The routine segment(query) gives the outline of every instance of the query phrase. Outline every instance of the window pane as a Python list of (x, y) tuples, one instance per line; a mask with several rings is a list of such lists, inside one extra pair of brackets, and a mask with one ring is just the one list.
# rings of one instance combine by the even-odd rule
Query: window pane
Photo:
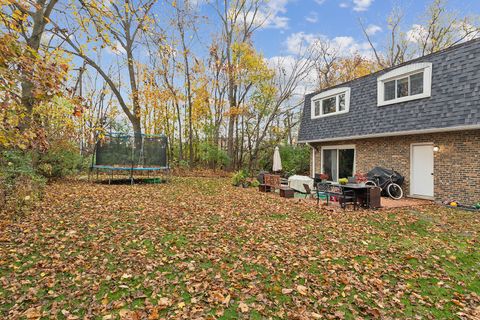
[(322, 114), (327, 114), (336, 112), (336, 97), (332, 97), (330, 98), (329, 98), (322, 100)]
[(410, 93), (411, 95), (422, 94), (423, 92), (423, 72), (416, 74), (410, 76), (410, 84), (411, 88), (410, 89)]
[(315, 101), (314, 104), (314, 114), (315, 116), (319, 116), (320, 114), (320, 101)]
[(323, 173), (327, 174), (330, 178), (328, 180), (332, 181), (336, 181), (338, 180), (337, 169), (337, 150), (333, 149), (334, 150), (323, 150)]
[(387, 82), (384, 83), (384, 100), (386, 101), (390, 100), (395, 99), (395, 80)]
[(337, 97), (339, 97), (339, 111), (345, 111), (345, 94), (341, 94)]
[(354, 149), (340, 149), (342, 150), (338, 150), (339, 172), (338, 178), (347, 178), (353, 176), (354, 154)]
[(397, 82), (397, 98), (404, 97), (409, 95), (408, 84), (408, 77), (406, 78), (398, 79)]

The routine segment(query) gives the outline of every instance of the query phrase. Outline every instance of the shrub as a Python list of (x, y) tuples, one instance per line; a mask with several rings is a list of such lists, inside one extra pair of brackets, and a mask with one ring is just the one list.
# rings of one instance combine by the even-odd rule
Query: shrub
[(182, 169), (188, 169), (190, 166), (188, 162), (189, 161), (184, 160), (180, 160), (179, 162), (178, 160), (178, 167)]
[(32, 153), (20, 151), (5, 151), (0, 154), (0, 207), (3, 207), (7, 212), (18, 213), (22, 213), (29, 210), (41, 196), (46, 179), (35, 172), (33, 165), (33, 160)]
[(202, 143), (200, 146), (200, 159), (206, 163), (213, 164), (213, 168), (216, 168), (217, 166), (224, 167), (228, 165), (230, 161), (226, 151), (222, 149), (215, 145), (208, 143)]
[(251, 178), (249, 179), (248, 180), (249, 186), (257, 188), (259, 187), (260, 183), (257, 178)]
[(66, 141), (64, 142), (58, 141), (51, 144), (49, 149), (43, 154), (39, 155), (39, 158), (37, 167), (40, 174), (48, 178), (60, 178), (78, 173), (82, 168), (84, 163), (77, 146), (70, 142)]
[[(310, 159), (310, 148), (304, 145), (284, 145), (279, 147), (282, 164), (282, 171), (288, 176), (295, 174), (304, 174), (309, 171)], [(261, 168), (268, 171), (272, 171), (273, 153), (274, 148), (273, 146), (270, 148), (271, 152), (266, 153), (262, 158), (260, 162)]]
[(240, 170), (236, 172), (235, 173), (232, 178), (232, 184), (235, 186), (239, 186), (244, 183), (245, 183), (248, 176), (247, 172), (244, 170)]

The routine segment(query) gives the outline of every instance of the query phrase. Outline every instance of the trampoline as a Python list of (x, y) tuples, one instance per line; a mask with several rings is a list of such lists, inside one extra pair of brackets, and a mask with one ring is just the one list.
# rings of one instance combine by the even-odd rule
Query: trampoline
[(110, 184), (114, 177), (114, 173), (128, 174), (130, 184), (133, 184), (135, 180), (135, 174), (147, 174), (149, 179), (157, 183), (161, 179), (150, 179), (151, 174), (158, 174), (169, 173), (167, 150), (168, 142), (167, 137), (163, 135), (148, 135), (142, 134), (140, 146), (137, 146), (133, 135), (111, 133), (96, 143), (95, 150), (95, 157), (89, 172), (96, 171), (97, 181), (99, 172), (105, 172), (109, 173), (108, 183)]

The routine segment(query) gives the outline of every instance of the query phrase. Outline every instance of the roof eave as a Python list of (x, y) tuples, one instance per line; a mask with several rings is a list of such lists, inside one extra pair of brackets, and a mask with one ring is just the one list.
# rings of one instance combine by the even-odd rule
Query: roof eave
[(395, 136), (412, 135), (420, 134), (437, 133), (457, 131), (463, 131), (480, 129), (480, 122), (479, 124), (467, 125), (449, 127), (439, 128), (434, 128), (414, 130), (402, 131), (391, 132), (370, 134), (366, 135), (348, 136), (335, 137), (322, 139), (303, 140), (299, 140), (298, 143), (308, 143), (329, 142), (347, 140), (353, 140), (374, 138), (389, 137)]

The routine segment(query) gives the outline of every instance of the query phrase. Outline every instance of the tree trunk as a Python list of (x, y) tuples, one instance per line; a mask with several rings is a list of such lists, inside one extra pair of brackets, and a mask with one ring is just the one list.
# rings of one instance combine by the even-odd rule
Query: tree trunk
[(183, 151), (182, 132), (182, 125), (180, 109), (178, 102), (175, 102), (175, 104), (178, 116), (177, 119), (178, 119), (178, 123), (179, 141), (179, 161), (183, 161)]
[(230, 110), (228, 126), (227, 143), (227, 153), (231, 160), (230, 162), (229, 169), (231, 170), (235, 169), (235, 164), (234, 141), (234, 136), (236, 117), (235, 115), (236, 101), (234, 89), (234, 82), (233, 78), (232, 71), (229, 71), (229, 86), (228, 91)]
[[(43, 1), (39, 1), (35, 7), (36, 11), (30, 15), (33, 21), (32, 31), (30, 37), (25, 38), (27, 46), (31, 52), (26, 53), (33, 57), (35, 53), (38, 53), (40, 46), (42, 37), (49, 19), (51, 13), (58, 0), (51, 0), (48, 4)], [(20, 125), (20, 129), (26, 129), (31, 125), (33, 108), (35, 103), (33, 95), (34, 84), (29, 80), (28, 75), (23, 78), (21, 84), (21, 101), (26, 110), (26, 116)], [(21, 6), (15, 4), (13, 6)]]

